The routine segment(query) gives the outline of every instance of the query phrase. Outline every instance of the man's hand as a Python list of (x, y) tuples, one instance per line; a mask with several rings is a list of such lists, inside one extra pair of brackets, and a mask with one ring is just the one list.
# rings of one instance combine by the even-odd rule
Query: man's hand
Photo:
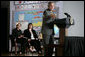
[(56, 15), (54, 14), (49, 15), (54, 19), (56, 18)]

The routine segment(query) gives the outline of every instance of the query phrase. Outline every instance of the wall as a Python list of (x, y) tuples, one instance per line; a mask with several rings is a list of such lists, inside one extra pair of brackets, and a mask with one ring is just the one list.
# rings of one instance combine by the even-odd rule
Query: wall
[(10, 35), (12, 32), (12, 27), (13, 15), (13, 11), (15, 11), (14, 1), (10, 1)]
[[(72, 19), (73, 17), (75, 21), (75, 25), (71, 26), (68, 30), (68, 36), (84, 36), (84, 1), (63, 1), (63, 14), (65, 12), (69, 13), (72, 17)], [(66, 16), (64, 15), (63, 15), (64, 17)]]
[[(64, 1), (62, 2), (58, 2), (63, 4), (60, 5), (64, 4), (62, 5), (64, 6), (60, 9), (62, 10), (62, 9), (64, 10), (60, 13), (61, 17), (59, 18), (67, 17), (63, 14), (62, 13), (66, 12), (70, 14), (72, 17), (72, 19), (73, 17), (75, 21), (75, 25), (71, 26), (68, 30), (68, 36), (84, 36), (84, 2), (82, 1)], [(12, 11), (15, 11), (15, 7), (13, 1), (11, 1), (10, 4), (10, 35), (12, 31), (11, 32), (12, 26)], [(58, 3), (57, 5), (59, 5)]]
[[(30, 20), (28, 20), (27, 18), (29, 17), (26, 18), (23, 18), (22, 17), (20, 18), (18, 17), (17, 12), (20, 12), (20, 11), (25, 11), (26, 14), (25, 14), (25, 16), (28, 16), (28, 13), (26, 13), (27, 10), (29, 11), (29, 10), (33, 10), (34, 11), (34, 10), (42, 10), (42, 11), (44, 10), (47, 9), (47, 6), (46, 5), (47, 5), (47, 2), (42, 1), (44, 2), (44, 4), (43, 3), (37, 3), (36, 5), (35, 3), (28, 4), (26, 5), (25, 3), (22, 5), (21, 4), (17, 4), (15, 6), (14, 1), (10, 1), (10, 35), (12, 33), (12, 29), (16, 27), (15, 23), (16, 24), (16, 22), (14, 22), (15, 21), (15, 19), (18, 21), (18, 19), (24, 19), (23, 21), (27, 21), (27, 20), (30, 21)], [(62, 1), (56, 1), (55, 4), (57, 5), (56, 10), (58, 9), (57, 7), (59, 7), (59, 17), (61, 17), (61, 13), (62, 13), (62, 6), (63, 6)], [(36, 23), (37, 25), (41, 25), (42, 24), (42, 22), (38, 22), (38, 24)], [(38, 18), (34, 20), (35, 19), (29, 18), (32, 19), (33, 21), (36, 21)], [(39, 18), (39, 20), (37, 21), (42, 20), (42, 18), (41, 19)], [(39, 14), (40, 17), (40, 14), (43, 14), (41, 13)], [(41, 17), (43, 16), (41, 15)], [(25, 20), (25, 19), (27, 19), (27, 20)], [(35, 23), (33, 25), (34, 26)], [(26, 29), (26, 28), (23, 28)], [(26, 2), (26, 1), (25, 1)], [(39, 2), (39, 1), (38, 2)], [(34, 7), (33, 7), (34, 6)], [(15, 13), (16, 13), (16, 14)], [(16, 15), (16, 16), (15, 15)], [(38, 16), (38, 15), (37, 15)], [(31, 16), (32, 17), (32, 16)], [(16, 17), (16, 18), (15, 18)], [(19, 20), (20, 21), (20, 20)], [(22, 21), (21, 21), (22, 22)], [(26, 25), (27, 26), (27, 25)], [(23, 29), (22, 30), (23, 30)]]
[(6, 53), (8, 52), (9, 46), (8, 48), (9, 43), (8, 45), (9, 41), (8, 42), (9, 38), (9, 18), (10, 20), (9, 15), (10, 15), (9, 8), (9, 1), (1, 1), (1, 13), (0, 11), (1, 15), (1, 23), (3, 27), (1, 27), (3, 32), (1, 36), (1, 53), (5, 52)]

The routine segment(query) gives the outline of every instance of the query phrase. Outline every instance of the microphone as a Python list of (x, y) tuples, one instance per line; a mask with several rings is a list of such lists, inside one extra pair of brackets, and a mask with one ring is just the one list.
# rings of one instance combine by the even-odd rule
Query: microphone
[(67, 17), (71, 17), (68, 13), (64, 13)]

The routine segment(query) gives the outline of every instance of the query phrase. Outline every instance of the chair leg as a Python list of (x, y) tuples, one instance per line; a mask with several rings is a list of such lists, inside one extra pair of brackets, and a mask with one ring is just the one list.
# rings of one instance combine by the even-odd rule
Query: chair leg
[(11, 54), (12, 52), (12, 45), (11, 47)]
[(30, 55), (29, 54), (30, 52), (30, 48), (26, 48), (26, 54)]
[(27, 49), (28, 51), (27, 47), (25, 50), (25, 54), (27, 54)]
[(12, 54), (12, 46), (11, 46), (10, 57)]
[(15, 43), (15, 53), (17, 56), (17, 43)]

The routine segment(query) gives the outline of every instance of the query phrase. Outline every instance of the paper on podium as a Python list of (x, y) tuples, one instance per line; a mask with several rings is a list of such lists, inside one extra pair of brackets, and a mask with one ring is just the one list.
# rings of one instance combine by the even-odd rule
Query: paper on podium
[(55, 33), (54, 37), (59, 37), (59, 29), (54, 23), (54, 33)]

